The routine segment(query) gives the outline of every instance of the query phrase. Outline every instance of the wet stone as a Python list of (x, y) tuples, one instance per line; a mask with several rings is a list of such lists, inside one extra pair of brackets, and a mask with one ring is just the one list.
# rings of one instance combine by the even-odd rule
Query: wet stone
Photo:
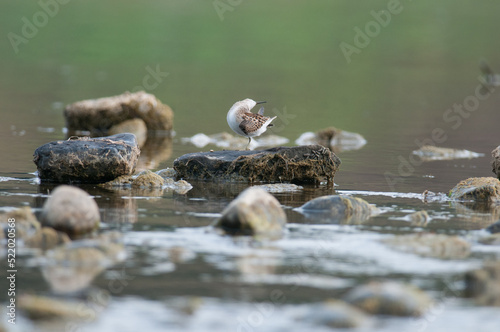
[(57, 231), (55, 229), (48, 227), (44, 227), (38, 231), (32, 236), (25, 241), (25, 246), (32, 248), (38, 248), (44, 251), (51, 249), (60, 245), (62, 245), (71, 241), (68, 235), (65, 233)]
[(474, 298), (477, 305), (500, 306), (500, 261), (490, 261), (485, 263), (482, 268), (468, 272), (465, 276), (465, 281), (466, 285), (465, 290), (465, 295)]
[(251, 187), (246, 189), (223, 210), (222, 216), (216, 223), (216, 227), (220, 228), (228, 234), (235, 235), (261, 235), (273, 237), (280, 237), (286, 224), (286, 216), (278, 200), (273, 196), (267, 192), (258, 188)]
[(40, 220), (43, 226), (51, 227), (55, 229), (69, 234), (70, 236), (88, 233), (98, 228), (100, 221), (100, 216), (99, 209), (94, 199), (86, 192), (79, 188), (66, 185), (61, 185), (56, 188), (44, 204), (40, 216)]
[(16, 239), (25, 239), (31, 236), (37, 232), (41, 227), (40, 223), (32, 212), (31, 208), (26, 206), (0, 215), (0, 227), (2, 227), (2, 231), (0, 235), (0, 239), (7, 236), (8, 219), (15, 219)]
[(500, 146), (499, 146), (493, 150), (491, 154), (493, 159), (491, 164), (493, 173), (495, 173), (498, 179), (500, 179)]
[(388, 281), (386, 282), (371, 282), (367, 284), (356, 287), (347, 293), (344, 300), (368, 313), (376, 315), (407, 316), (421, 316), (433, 303), (430, 297), (424, 292), (417, 288), (410, 285)]
[(140, 152), (138, 148), (136, 139), (133, 134), (121, 134), (112, 136), (100, 138), (88, 138), (88, 137), (52, 142), (43, 145), (36, 149), (34, 155), (34, 161), (38, 170), (38, 175), (42, 182), (71, 183), (100, 183), (112, 180), (122, 175), (128, 175), (133, 174)]
[(146, 188), (160, 188), (165, 184), (165, 180), (159, 175), (148, 170), (143, 172), (142, 172), (135, 177), (134, 178), (132, 184), (133, 187)]
[(498, 179), (491, 177), (480, 177), (476, 178), (469, 178), (460, 182), (453, 188), (449, 191), (449, 197), (454, 200), (463, 201), (473, 201), (485, 203), (500, 203), (500, 182)]
[(462, 259), (468, 257), (470, 254), (470, 245), (467, 241), (460, 237), (442, 234), (419, 234), (397, 235), (391, 238), (382, 241), (397, 250), (415, 254), (426, 257), (431, 257), (443, 259)]
[(484, 154), (471, 151), (448, 148), (437, 147), (432, 145), (424, 145), (420, 149), (413, 151), (413, 154), (420, 156), (423, 161), (442, 160), (465, 159), (477, 158), (484, 156)]
[(87, 131), (93, 136), (98, 136), (109, 135), (109, 131), (112, 126), (117, 125), (127, 120), (138, 118), (144, 122), (148, 130), (152, 132), (159, 131), (171, 131), (173, 127), (173, 112), (170, 107), (164, 104), (153, 95), (140, 91), (141, 92), (131, 93), (127, 92), (121, 95), (90, 100), (83, 100), (69, 105), (64, 109), (64, 114), (69, 135), (77, 134), (82, 131)]
[(294, 192), (299, 191), (303, 189), (303, 187), (298, 185), (292, 184), (278, 183), (280, 184), (270, 184), (253, 186), (256, 188), (259, 188), (264, 190), (270, 193), (277, 193)]
[(352, 306), (345, 302), (337, 300), (326, 300), (324, 303), (310, 306), (308, 312), (303, 318), (304, 320), (321, 325), (325, 325), (334, 328), (356, 328), (365, 327), (370, 324), (370, 319), (364, 312), (353, 306)]
[(176, 178), (177, 176), (177, 172), (172, 168), (168, 168), (157, 171), (156, 174), (157, 174), (164, 178), (164, 179), (169, 178)]
[(362, 199), (348, 196), (338, 195), (329, 195), (316, 198), (295, 209), (294, 210), (304, 215), (314, 221), (325, 221), (335, 223), (349, 224), (354, 223), (364, 222), (372, 216), (378, 213), (378, 209)]
[(333, 151), (338, 152), (353, 150), (357, 150), (363, 147), (367, 142), (361, 134), (346, 131), (333, 127), (329, 127), (315, 132), (317, 133), (309, 132), (303, 133), (295, 142), (296, 144), (301, 145), (318, 144), (327, 147)]
[(333, 178), (341, 163), (340, 159), (324, 147), (317, 145), (289, 147), (281, 147), (255, 151), (221, 151), (185, 154), (174, 161), (174, 168), (180, 178), (189, 179), (197, 179), (251, 182), (318, 183), (324, 179), (333, 183)]
[(487, 231), (493, 234), (496, 233), (500, 233), (500, 221), (497, 221), (486, 228)]
[(404, 218), (406, 219), (414, 226), (425, 227), (428, 223), (430, 219), (429, 215), (428, 215), (427, 211), (423, 210), (422, 211), (418, 211), (409, 215), (408, 215)]

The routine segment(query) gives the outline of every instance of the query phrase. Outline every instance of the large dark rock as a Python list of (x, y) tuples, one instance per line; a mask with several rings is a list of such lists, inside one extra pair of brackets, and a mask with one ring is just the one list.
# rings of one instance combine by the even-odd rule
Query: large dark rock
[(34, 153), (34, 162), (37, 166), (39, 176), (42, 182), (73, 183), (100, 183), (112, 180), (119, 176), (132, 174), (135, 168), (140, 153), (135, 136), (132, 134), (121, 134), (100, 138), (88, 138), (86, 137), (77, 139), (51, 142), (43, 145), (36, 149)]
[(172, 130), (173, 124), (173, 112), (170, 107), (164, 104), (153, 95), (140, 91), (141, 92), (131, 93), (127, 92), (121, 95), (90, 100), (83, 100), (69, 105), (64, 109), (64, 114), (69, 135), (77, 134), (81, 131), (87, 131), (93, 136), (97, 136), (108, 135), (111, 127), (127, 120), (138, 118), (143, 120), (149, 132), (160, 131), (168, 131)]
[(308, 145), (310, 146), (280, 147), (256, 151), (237, 151), (229, 150), (186, 154), (174, 160), (174, 167), (179, 177), (189, 179), (201, 179), (258, 182), (284, 182), (307, 183), (319, 183), (323, 178), (332, 183), (335, 174), (342, 162), (336, 155), (320, 145)]

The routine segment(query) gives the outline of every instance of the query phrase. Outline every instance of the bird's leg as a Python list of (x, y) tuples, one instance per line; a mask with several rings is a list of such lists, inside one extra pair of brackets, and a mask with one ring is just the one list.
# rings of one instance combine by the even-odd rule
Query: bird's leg
[(248, 137), (249, 141), (247, 145), (246, 149), (247, 151), (251, 142), (251, 137)]

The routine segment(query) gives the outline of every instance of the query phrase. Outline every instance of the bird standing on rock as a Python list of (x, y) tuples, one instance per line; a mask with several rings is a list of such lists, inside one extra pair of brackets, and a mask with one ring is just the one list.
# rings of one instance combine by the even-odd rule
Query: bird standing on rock
[(270, 123), (277, 117), (275, 116), (271, 118), (264, 116), (264, 107), (261, 107), (258, 114), (251, 113), (251, 109), (258, 104), (267, 103), (264, 101), (257, 102), (251, 99), (244, 99), (244, 100), (236, 102), (230, 109), (227, 115), (227, 120), (228, 124), (234, 132), (241, 136), (248, 137), (249, 141), (246, 150), (251, 142), (251, 138), (254, 137), (259, 136), (267, 130), (267, 128), (274, 125)]

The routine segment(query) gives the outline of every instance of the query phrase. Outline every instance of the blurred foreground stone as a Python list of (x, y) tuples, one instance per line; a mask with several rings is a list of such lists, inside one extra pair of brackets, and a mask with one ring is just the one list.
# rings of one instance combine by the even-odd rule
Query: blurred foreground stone
[(465, 277), (466, 286), (465, 291), (466, 296), (473, 297), (478, 305), (500, 306), (500, 261), (485, 262), (482, 268), (468, 272)]
[(411, 253), (426, 257), (431, 257), (443, 259), (462, 259), (468, 257), (470, 254), (470, 244), (461, 237), (443, 234), (434, 234), (430, 233), (424, 234), (418, 234), (396, 235), (394, 237), (381, 241), (400, 251)]
[(51, 227), (55, 229), (66, 233), (70, 235), (79, 235), (91, 232), (99, 226), (100, 218), (99, 209), (94, 199), (82, 189), (76, 187), (65, 185), (61, 185), (54, 190), (43, 206), (40, 216), (40, 221), (43, 226)]
[(317, 145), (294, 147), (281, 147), (255, 151), (221, 151), (185, 154), (174, 161), (174, 168), (179, 178), (192, 179), (223, 180), (230, 181), (269, 182), (318, 183), (324, 179), (333, 183), (333, 178), (341, 163), (340, 159), (326, 148)]
[(131, 134), (121, 134), (100, 138), (80, 138), (72, 140), (68, 140), (51, 142), (41, 146), (35, 150), (34, 157), (34, 161), (37, 166), (39, 176), (42, 182), (74, 183), (99, 183), (112, 180), (119, 176), (132, 174), (135, 168), (140, 153), (135, 136)]

